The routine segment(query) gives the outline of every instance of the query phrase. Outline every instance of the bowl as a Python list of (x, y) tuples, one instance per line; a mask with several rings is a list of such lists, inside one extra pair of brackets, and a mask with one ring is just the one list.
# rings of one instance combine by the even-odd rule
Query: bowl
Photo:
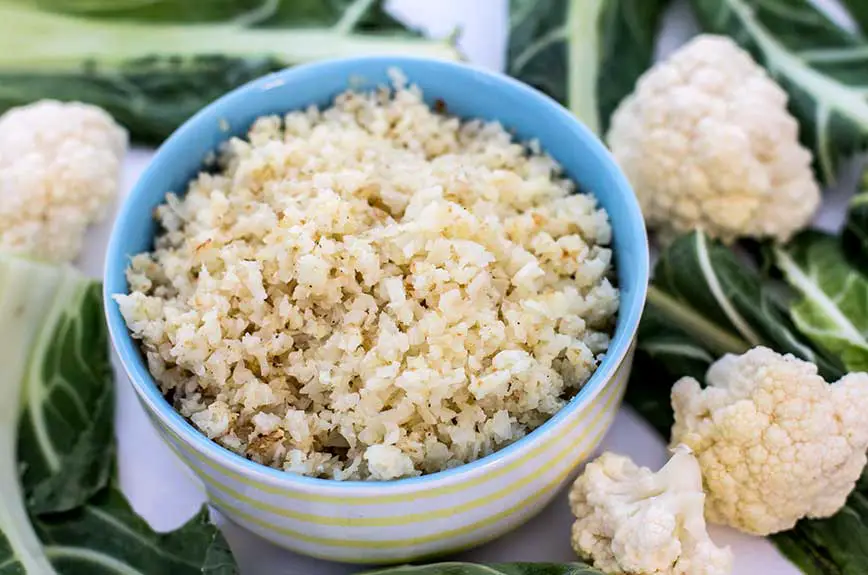
[[(541, 510), (596, 448), (615, 417), (630, 372), (633, 344), (644, 303), (648, 278), (648, 244), (641, 214), (630, 186), (599, 139), (556, 101), (513, 79), (464, 64), (406, 57), (361, 57), (303, 65), (268, 75), (238, 88), (201, 110), (165, 141), (118, 212), (107, 251), (103, 297), (112, 341), (139, 399), (164, 440), (206, 486), (210, 503), (231, 520), (276, 544), (307, 555), (350, 563), (394, 563), (435, 556), (478, 545), (513, 529)], [(159, 391), (111, 296), (129, 291), (124, 272), (132, 255), (151, 249), (156, 227), (152, 213), (170, 191), (183, 191), (215, 148), (231, 135), (242, 135), (256, 117), (314, 105), (328, 105), (333, 97), (349, 87), (365, 89), (388, 83), (388, 70), (395, 67), (421, 87), (429, 104), (441, 99), (452, 113), (462, 117), (498, 120), (522, 140), (536, 138), (583, 190), (594, 194), (609, 213), (613, 230), (613, 247), (621, 300), (615, 333), (608, 353), (586, 385), (562, 410), (533, 432), (496, 453), (456, 468), (420, 477), (381, 482), (341, 481), (304, 477), (256, 464), (210, 441), (172, 408)]]

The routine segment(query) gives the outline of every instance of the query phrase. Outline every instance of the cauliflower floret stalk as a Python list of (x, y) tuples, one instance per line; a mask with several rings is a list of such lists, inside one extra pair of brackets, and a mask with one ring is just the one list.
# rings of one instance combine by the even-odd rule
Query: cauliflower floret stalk
[(592, 562), (595, 567), (613, 575), (726, 575), (732, 571), (732, 555), (729, 548), (717, 548), (708, 536), (703, 515), (704, 496), (699, 466), (688, 447), (678, 446), (669, 462), (657, 473), (635, 464), (627, 457), (606, 453), (589, 464), (574, 484), (569, 497), (572, 510), (577, 519), (572, 528), (572, 546), (581, 557)]
[(642, 75), (635, 90), (615, 111), (607, 138), (611, 150), (633, 186), (649, 228), (657, 230), (665, 243), (678, 234), (702, 228), (709, 236), (728, 243), (740, 238), (770, 238), (784, 242), (809, 223), (820, 202), (820, 191), (811, 168), (812, 154), (798, 142), (798, 121), (787, 111), (787, 95), (748, 54), (729, 38), (703, 34)]
[(120, 171), (127, 146), (127, 133), (103, 110), (94, 106), (45, 100), (27, 106), (11, 109), (0, 117), (0, 251), (52, 262), (70, 261), (78, 255), (86, 228), (106, 215), (118, 191)]
[(675, 419), (672, 435), (673, 444), (685, 444), (695, 451), (701, 468), (707, 494), (706, 517), (712, 522), (726, 524), (752, 534), (765, 535), (791, 529), (800, 518), (827, 518), (841, 509), (865, 466), (868, 444), (868, 373), (851, 373), (830, 385), (818, 373), (815, 365), (790, 355), (781, 355), (767, 348), (757, 347), (741, 355), (726, 355), (711, 366), (706, 375), (707, 388), (703, 389), (694, 378), (682, 378), (673, 386), (672, 397)]

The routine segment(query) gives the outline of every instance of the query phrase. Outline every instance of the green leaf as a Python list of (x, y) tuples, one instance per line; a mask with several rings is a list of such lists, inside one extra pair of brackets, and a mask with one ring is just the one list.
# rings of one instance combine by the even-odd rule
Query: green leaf
[(554, 563), (523, 563), (479, 564), (450, 562), (418, 566), (401, 566), (372, 571), (366, 571), (363, 575), (605, 575), (604, 573), (585, 564), (577, 562), (560, 564)]
[(859, 191), (850, 201), (846, 220), (842, 235), (842, 240), (846, 255), (859, 269), (868, 269), (868, 170), (863, 175)]
[(863, 471), (862, 477), (856, 488), (848, 499), (844, 508), (831, 518), (819, 520), (801, 520), (793, 530), (774, 535), (770, 538), (780, 550), (785, 555), (805, 573), (809, 575), (863, 575), (868, 572), (868, 473)]
[(769, 282), (747, 261), (717, 242), (709, 240), (702, 232), (693, 232), (675, 241), (661, 257), (655, 269), (652, 292), (648, 303), (674, 326), (680, 329), (716, 357), (728, 353), (740, 353), (758, 345), (764, 345), (785, 353), (790, 353), (816, 364), (826, 376), (840, 376), (843, 371), (841, 364), (835, 357), (819, 350), (798, 330), (789, 317), (785, 301), (786, 295)]
[(857, 36), (839, 27), (809, 0), (691, 0), (704, 30), (709, 32), (728, 35), (753, 54), (789, 94), (789, 107), (800, 122), (803, 142), (813, 150), (817, 170), (822, 180), (829, 184), (835, 181), (842, 159), (865, 148), (868, 143), (868, 46)]
[(649, 306), (643, 315), (638, 334), (638, 347), (632, 372), (635, 376), (631, 380), (627, 390), (626, 401), (638, 412), (664, 437), (668, 439), (674, 418), (670, 400), (670, 388), (679, 377), (690, 376), (702, 382), (709, 366), (716, 358), (697, 340), (675, 326), (653, 306)]
[(655, 38), (661, 15), (670, 0), (510, 0), (510, 28), (507, 64), (508, 73), (545, 92), (566, 106), (594, 131), (601, 135), (607, 130), (610, 117), (621, 100), (632, 91), (637, 79), (651, 65)]
[(627, 402), (668, 438), (673, 415), (669, 399), (671, 386), (680, 377), (690, 375), (703, 382), (705, 369), (714, 360), (727, 353), (741, 353), (761, 344), (783, 353), (790, 353), (816, 364), (826, 378), (837, 379), (843, 374), (843, 366), (839, 360), (814, 344), (798, 330), (789, 315), (786, 303), (790, 296), (778, 286), (764, 279), (751, 263), (717, 242), (712, 241), (698, 231), (678, 238), (663, 252), (656, 266), (639, 335), (636, 361), (639, 368), (634, 370), (626, 397)]
[(848, 263), (839, 242), (838, 238), (816, 232), (808, 232), (798, 237), (785, 247), (779, 247), (774, 250), (775, 262), (791, 286), (801, 295), (801, 299), (792, 303), (791, 314), (798, 328), (816, 344), (839, 356), (848, 371), (868, 371), (868, 279)]
[(91, 575), (123, 573), (190, 575), (205, 573), (212, 575), (234, 575), (237, 571), (226, 543), (216, 526), (209, 522), (207, 509), (203, 509), (179, 529), (166, 533), (157, 533), (133, 511), (123, 494), (114, 485), (110, 485), (81, 507), (65, 513), (43, 516), (36, 521), (36, 529), (45, 547), (45, 552), (60, 575)]
[[(219, 0), (207, 3), (184, 0), (40, 0), (38, 10), (31, 1), (0, 0), (0, 111), (44, 98), (85, 101), (105, 108), (141, 142), (159, 142), (196, 111), (233, 88), (262, 75), (281, 68), (320, 59), (365, 54), (419, 55), (452, 59), (459, 57), (451, 41), (427, 40), (401, 26), (384, 12), (381, 0)], [(52, 38), (52, 42), (32, 43), (34, 37)]]
[(173, 23), (238, 22), (248, 26), (276, 26), (312, 27), (336, 25), (342, 18), (355, 18), (355, 28), (359, 30), (395, 31), (409, 33), (404, 26), (394, 19), (384, 10), (383, 3), (378, 1), (330, 0), (210, 0), (206, 3), (181, 0), (37, 0), (36, 4), (43, 10), (75, 15), (117, 20), (121, 19), (146, 23), (168, 22)]
[(109, 360), (109, 345), (102, 304), (100, 284), (79, 279), (76, 288), (65, 294), (64, 306), (56, 311), (39, 342), (31, 351), (32, 363), (22, 390), (26, 408), (22, 413), (18, 433), (18, 451), (22, 472), (21, 479), (28, 506), (34, 514), (64, 511), (80, 505), (107, 483), (113, 459), (113, 425), (114, 397), (113, 376)]
[[(0, 569), (30, 574), (51, 575), (53, 570), (29, 519), (19, 473), (26, 464), (19, 460), (17, 451), (20, 414), (28, 410), (31, 400), (39, 404), (39, 393), (44, 389), (39, 375), (46, 364), (53, 360), (44, 353), (49, 349), (55, 328), (67, 312), (75, 313), (80, 307), (82, 293), (87, 293), (92, 282), (68, 266), (56, 267), (0, 255), (0, 319), (4, 327), (0, 334), (0, 424), (0, 532), (4, 540), (0, 550)], [(80, 478), (73, 478), (68, 498), (83, 501)], [(35, 414), (48, 415), (52, 412), (36, 409)], [(81, 468), (97, 468), (99, 464), (88, 464)], [(103, 347), (103, 353), (108, 355), (108, 349)], [(44, 431), (49, 426), (38, 426)], [(104, 385), (113, 385), (110, 379)], [(52, 438), (45, 438), (48, 444)]]
[(842, 0), (843, 5), (846, 7), (852, 17), (861, 28), (863, 33), (868, 32), (868, 3), (863, 0)]
[(216, 527), (208, 522), (205, 509), (183, 527), (170, 533), (157, 534), (135, 513), (109, 476), (116, 463), (112, 423), (113, 391), (106, 326), (103, 315), (100, 284), (65, 266), (53, 266), (0, 255), (0, 319), (4, 328), (0, 333), (0, 428), (0, 575), (117, 575), (186, 574), (233, 575), (236, 571), (231, 552)]
[(13, 546), (2, 531), (0, 531), (0, 575), (26, 575), (26, 567), (17, 556), (14, 551)]

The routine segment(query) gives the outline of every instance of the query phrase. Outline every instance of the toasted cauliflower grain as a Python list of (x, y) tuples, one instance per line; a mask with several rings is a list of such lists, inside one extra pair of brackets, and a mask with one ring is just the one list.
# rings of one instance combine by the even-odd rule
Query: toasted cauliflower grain
[(682, 232), (702, 228), (709, 236), (728, 242), (744, 237), (786, 240), (809, 223), (820, 202), (820, 191), (811, 169), (812, 155), (798, 141), (798, 123), (787, 109), (787, 95), (752, 58), (729, 38), (702, 34), (640, 77), (635, 92), (625, 99), (614, 114), (607, 139), (614, 156), (632, 184), (649, 227), (658, 230), (665, 241)]
[(27, 106), (11, 109), (0, 117), (0, 250), (52, 262), (70, 261), (78, 255), (85, 231), (89, 225), (105, 216), (118, 191), (120, 170), (127, 145), (127, 134), (104, 110), (91, 105), (44, 100)]
[(296, 473), (329, 478), (386, 480), (438, 471), (472, 461), (518, 439), (548, 419), (585, 383), (606, 351), (618, 304), (618, 292), (608, 278), (612, 271), (608, 217), (591, 196), (577, 193), (552, 159), (516, 143), (498, 123), (465, 122), (431, 111), (414, 87), (342, 94), (328, 110), (311, 109), (257, 119), (246, 140), (234, 139), (221, 151), (219, 171), (199, 174), (182, 199), (171, 195), (157, 214), (163, 229), (152, 252), (134, 257), (128, 275), (132, 293), (116, 298), (130, 330), (141, 341), (150, 369), (178, 410), (211, 438), (255, 461)]
[(757, 347), (740, 356), (726, 355), (711, 366), (706, 377), (708, 387), (704, 389), (693, 378), (682, 378), (672, 389), (672, 402), (675, 413), (672, 442), (685, 444), (694, 450), (699, 460), (707, 491), (706, 516), (710, 521), (726, 524), (749, 533), (765, 535), (792, 528), (799, 519), (829, 517), (841, 509), (865, 466), (868, 439), (868, 373), (851, 373), (830, 386), (817, 372), (816, 366), (789, 355), (783, 356), (767, 348)]
[(636, 465), (627, 457), (606, 452), (587, 466), (570, 491), (569, 501), (576, 519), (572, 531), (572, 544), (578, 555), (606, 573), (613, 575), (726, 575), (731, 573), (733, 557), (729, 549), (716, 547), (707, 534), (703, 511), (704, 496), (699, 465), (687, 447), (677, 446), (669, 462), (657, 473)]

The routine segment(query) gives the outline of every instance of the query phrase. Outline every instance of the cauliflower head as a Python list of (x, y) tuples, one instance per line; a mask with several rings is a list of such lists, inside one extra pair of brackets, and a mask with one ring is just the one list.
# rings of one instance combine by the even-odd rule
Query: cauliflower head
[(701, 35), (643, 75), (633, 93), (615, 111), (607, 138), (610, 149), (633, 186), (649, 228), (657, 229), (664, 242), (685, 231), (702, 228), (709, 236), (728, 242), (743, 237), (768, 237), (784, 241), (808, 224), (820, 201), (820, 190), (811, 170), (812, 154), (798, 143), (798, 123), (787, 110), (787, 95), (747, 53), (725, 36)]
[(732, 555), (729, 549), (716, 547), (707, 534), (703, 513), (704, 497), (699, 465), (688, 448), (679, 445), (668, 463), (657, 473), (635, 464), (627, 457), (606, 453), (587, 465), (583, 473), (575, 482), (569, 495), (570, 504), (576, 519), (572, 531), (572, 544), (578, 554), (599, 569), (613, 575), (727, 575), (732, 570)]
[(121, 166), (127, 146), (127, 134), (106, 112), (96, 106), (47, 100), (10, 110), (0, 117), (0, 250), (52, 262), (70, 261), (78, 255), (87, 226), (105, 215), (117, 193)]
[(727, 355), (713, 364), (707, 372), (705, 390), (694, 378), (682, 378), (672, 388), (672, 403), (675, 414), (672, 442), (689, 446), (698, 458), (707, 493), (706, 516), (712, 522), (726, 524), (752, 534), (765, 535), (789, 529), (802, 517), (819, 518), (831, 516), (842, 507), (865, 466), (868, 441), (868, 373), (851, 373), (830, 386), (818, 373), (815, 365), (789, 355), (783, 356), (767, 348), (757, 347), (739, 356)]

